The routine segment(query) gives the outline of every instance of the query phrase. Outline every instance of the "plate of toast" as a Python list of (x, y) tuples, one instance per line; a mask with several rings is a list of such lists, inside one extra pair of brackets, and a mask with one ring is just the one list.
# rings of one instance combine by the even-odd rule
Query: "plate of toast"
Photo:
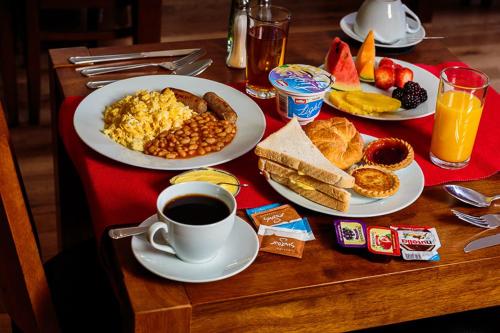
[[(413, 160), (409, 165), (399, 170), (386, 172), (397, 179), (397, 190), (389, 196), (381, 198), (364, 196), (355, 191), (356, 185), (356, 179), (349, 173), (349, 169), (343, 170), (332, 163), (317, 147), (294, 118), (288, 124), (259, 143), (254, 151), (259, 157), (258, 167), (272, 188), (281, 195), (297, 205), (325, 214), (344, 217), (368, 217), (386, 215), (400, 210), (408, 206), (418, 199), (424, 187), (424, 175), (417, 162)], [(362, 138), (351, 141), (361, 140), (361, 153), (366, 145), (378, 138), (362, 134), (356, 134)], [(378, 185), (379, 180), (368, 178), (368, 185)], [(352, 165), (351, 170), (359, 167), (360, 163)], [(327, 136), (325, 132), (321, 132), (323, 137)]]

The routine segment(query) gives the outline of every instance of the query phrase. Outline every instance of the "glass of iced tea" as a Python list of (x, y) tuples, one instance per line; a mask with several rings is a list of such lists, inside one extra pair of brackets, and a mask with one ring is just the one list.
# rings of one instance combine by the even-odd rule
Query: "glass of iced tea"
[(430, 158), (433, 163), (443, 168), (450, 169), (459, 169), (468, 165), (472, 152), (485, 100), (489, 80), (485, 73), (472, 69), (461, 67), (449, 67), (441, 71), (431, 144), (430, 153)]
[(275, 95), (275, 91), (268, 78), (269, 72), (274, 68), (283, 64), (286, 46), (289, 24), (291, 16), (289, 11), (282, 7), (267, 5), (252, 6), (248, 11), (248, 22), (246, 46), (247, 56), (246, 79), (246, 92), (252, 96), (263, 99), (273, 98)]

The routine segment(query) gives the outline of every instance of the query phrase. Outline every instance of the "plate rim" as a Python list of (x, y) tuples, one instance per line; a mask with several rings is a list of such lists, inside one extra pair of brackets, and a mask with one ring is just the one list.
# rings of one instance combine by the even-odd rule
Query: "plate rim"
[[(401, 210), (413, 204), (421, 195), (425, 186), (425, 176), (419, 164), (414, 160), (408, 167), (412, 166), (412, 165), (417, 167), (416, 171), (418, 174), (420, 180), (418, 189), (413, 196), (413, 198), (395, 208), (389, 210), (376, 213), (364, 214), (356, 214), (338, 211), (316, 203), (304, 197), (303, 197), (271, 179), (266, 178), (266, 180), (277, 193), (286, 199), (304, 208), (317, 212), (333, 216), (355, 218), (374, 217), (387, 215)], [(290, 192), (311, 203), (309, 206), (305, 206), (295, 200), (289, 198), (289, 196), (283, 194), (282, 192)], [(361, 134), (364, 140), (368, 140), (372, 141), (379, 138), (365, 134)], [(319, 206), (323, 209), (317, 209), (316, 206)], [(385, 199), (378, 199), (377, 202)], [(283, 188), (283, 191), (280, 189)]]
[[(357, 15), (357, 11), (348, 14), (342, 17), (339, 24), (341, 29), (346, 35), (355, 40), (362, 43), (364, 39), (359, 36), (352, 30), (347, 28), (348, 25), (347, 20), (353, 16), (354, 20)], [(411, 47), (416, 45), (423, 41), (426, 35), (425, 27), (422, 24), (418, 31), (422, 31), (423, 33), (422, 37), (413, 42), (401, 45), (387, 44), (382, 44), (375, 42), (375, 47), (385, 48), (398, 49)], [(416, 22), (413, 18), (409, 17), (409, 19)]]
[[(435, 114), (435, 108), (429, 108), (430, 112), (412, 116), (408, 116), (403, 118), (392, 118), (376, 117), (371, 115), (355, 114), (350, 113), (342, 110), (337, 109), (329, 100), (327, 96), (328, 93), (334, 89), (329, 89), (325, 94), (323, 99), (324, 103), (325, 103), (336, 110), (349, 115), (367, 119), (370, 119), (380, 121), (402, 121), (418, 119), (426, 117)], [(439, 79), (435, 75), (428, 71), (412, 63), (406, 61), (393, 58), (389, 58), (404, 67), (409, 67), (415, 68), (424, 73), (434, 80), (434, 84), (436, 84), (438, 89), (439, 83)], [(385, 57), (377, 56), (375, 58), (376, 61), (380, 61), (380, 60)], [(366, 82), (360, 81), (362, 85), (363, 84), (371, 84)], [(423, 103), (429, 103), (430, 99), (429, 98)], [(325, 67), (323, 63), (320, 67), (321, 68)], [(357, 58), (354, 55), (353, 59)], [(403, 112), (402, 110), (398, 112)]]
[[(111, 160), (131, 166), (152, 170), (178, 171), (196, 168), (214, 166), (231, 161), (242, 156), (252, 150), (255, 145), (261, 140), (265, 132), (267, 125), (264, 113), (258, 104), (247, 95), (231, 86), (217, 81), (191, 76), (160, 74), (155, 74), (151, 75), (145, 75), (119, 80), (92, 92), (83, 99), (79, 104), (73, 116), (73, 126), (78, 136), (85, 144), (88, 147), (99, 154)], [(96, 144), (95, 146), (90, 143), (91, 139), (84, 134), (84, 130), (78, 122), (83, 113), (84, 108), (98, 95), (119, 85), (125, 85), (130, 82), (144, 80), (170, 80), (178, 78), (213, 84), (229, 89), (246, 99), (249, 103), (249, 108), (256, 110), (252, 116), (257, 118), (255, 122), (259, 124), (260, 131), (258, 132), (252, 129), (251, 132), (255, 132), (255, 137), (251, 141), (253, 145), (242, 146), (230, 156), (222, 155), (218, 158), (211, 154), (195, 157), (203, 159), (191, 163), (187, 162), (182, 166), (176, 166), (174, 162), (180, 160), (169, 160), (154, 156), (150, 156), (140, 152), (134, 151), (115, 142), (110, 139), (106, 146), (109, 147), (109, 144), (117, 145), (117, 152), (113, 154), (106, 153), (103, 148)], [(139, 163), (133, 160), (127, 160), (121, 156), (129, 154), (138, 154)], [(205, 157), (215, 159), (210, 162), (202, 162)], [(151, 158), (151, 163), (140, 162), (143, 158), (147, 160)], [(215, 154), (225, 153), (223, 149)], [(152, 88), (145, 87), (140, 89), (148, 90)], [(105, 135), (100, 132), (101, 128), (96, 130), (101, 134)], [(158, 159), (156, 163), (153, 159)]]
[[(201, 283), (212, 282), (222, 280), (231, 277), (240, 273), (251, 265), (255, 260), (259, 252), (259, 243), (257, 235), (249, 224), (239, 216), (235, 216), (235, 223), (244, 223), (254, 236), (251, 238), (255, 240), (254, 244), (255, 245), (255, 252), (250, 260), (242, 265), (240, 268), (227, 274), (223, 274), (217, 277), (210, 279), (186, 279), (180, 278), (173, 276), (168, 276), (156, 270), (147, 264), (147, 261), (143, 261), (140, 257), (138, 251), (134, 246), (134, 242), (144, 242), (136, 236), (132, 236), (131, 243), (131, 249), (134, 256), (139, 263), (146, 269), (152, 273), (160, 277), (170, 280), (179, 282), (194, 283)], [(153, 214), (141, 222), (138, 226), (142, 226), (147, 223), (151, 220), (156, 218), (156, 214)], [(192, 264), (195, 265), (206, 265), (204, 264)], [(182, 260), (177, 258), (180, 262)], [(153, 251), (161, 252), (157, 250)]]

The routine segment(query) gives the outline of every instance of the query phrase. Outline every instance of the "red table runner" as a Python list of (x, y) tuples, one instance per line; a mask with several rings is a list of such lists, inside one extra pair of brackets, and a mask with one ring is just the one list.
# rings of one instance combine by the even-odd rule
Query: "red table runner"
[[(70, 157), (77, 169), (85, 189), (92, 216), (95, 236), (99, 239), (106, 227), (119, 224), (137, 224), (154, 213), (156, 197), (169, 183), (169, 179), (178, 172), (143, 169), (116, 162), (101, 155), (85, 145), (77, 135), (73, 126), (73, 116), (83, 97), (68, 97), (62, 104), (59, 116), (59, 129), (61, 138)], [(318, 119), (323, 119), (335, 116), (345, 116), (353, 122), (360, 132), (378, 137), (399, 137), (409, 142), (415, 150), (415, 158), (424, 172), (426, 187), (451, 181), (461, 181), (485, 178), (500, 170), (500, 155), (495, 151), (500, 143), (497, 127), (498, 119), (494, 109), (500, 107), (500, 97), (493, 89), (489, 89), (470, 165), (464, 169), (451, 171), (439, 168), (431, 163), (428, 156), (433, 122), (433, 116), (412, 120), (396, 122), (384, 122), (351, 116), (332, 108), (325, 104)], [(267, 183), (258, 172), (257, 159), (252, 151), (241, 157), (218, 167), (234, 173), (243, 182), (251, 185), (247, 188), (243, 188), (237, 198), (239, 208), (253, 207), (283, 200)], [(286, 123), (277, 115), (274, 100), (256, 100), (266, 116), (266, 136), (280, 128)], [(444, 63), (437, 66), (419, 65), (437, 76), (442, 68), (463, 63)], [(244, 84), (232, 85), (240, 91), (244, 91)]]

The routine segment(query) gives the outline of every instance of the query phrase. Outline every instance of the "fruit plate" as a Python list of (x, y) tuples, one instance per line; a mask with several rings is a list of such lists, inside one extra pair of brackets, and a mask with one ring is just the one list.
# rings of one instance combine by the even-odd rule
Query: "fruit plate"
[[(399, 177), (400, 183), (400, 188), (394, 195), (383, 199), (379, 199), (364, 197), (349, 189), (348, 190), (351, 194), (351, 200), (349, 209), (345, 212), (341, 212), (316, 203), (305, 198), (284, 186), (270, 179), (267, 180), (271, 187), (281, 195), (292, 202), (298, 205), (314, 211), (334, 216), (358, 218), (386, 215), (400, 210), (408, 206), (418, 199), (424, 188), (424, 176), (422, 171), (417, 162), (413, 161), (409, 166), (403, 169), (394, 172)], [(362, 134), (365, 145), (377, 139), (371, 136)]]
[[(434, 114), (435, 110), (436, 100), (439, 83), (439, 79), (431, 73), (419, 67), (404, 61), (393, 59), (392, 60), (396, 63), (413, 71), (414, 75), (413, 81), (417, 82), (420, 86), (426, 90), (428, 97), (427, 101), (421, 104), (414, 109), (407, 110), (402, 108), (394, 112), (386, 112), (370, 114), (356, 114), (356, 116), (370, 119), (392, 121), (398, 121), (421, 118), (430, 115)], [(379, 89), (372, 83), (361, 82), (361, 87), (363, 91), (380, 93), (391, 97), (393, 88), (387, 90)], [(324, 98), (324, 102), (336, 109), (338, 109), (328, 100), (327, 92)], [(383, 57), (376, 57), (377, 64)]]

